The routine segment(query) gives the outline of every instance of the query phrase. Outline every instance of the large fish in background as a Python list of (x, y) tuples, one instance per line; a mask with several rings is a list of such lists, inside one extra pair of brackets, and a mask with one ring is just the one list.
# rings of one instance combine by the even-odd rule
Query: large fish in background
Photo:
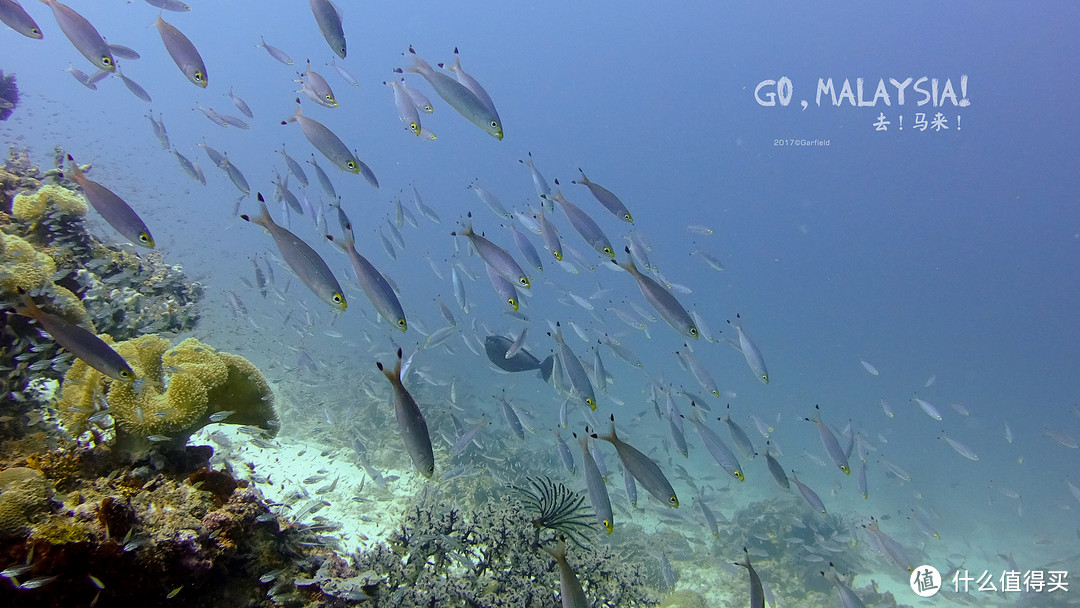
[(495, 335), (490, 335), (485, 338), (484, 346), (487, 357), (493, 364), (507, 372), (519, 372), (539, 369), (541, 378), (545, 381), (549, 381), (554, 360), (551, 354), (542, 361), (523, 348), (508, 359), (505, 355), (514, 342), (506, 337)]

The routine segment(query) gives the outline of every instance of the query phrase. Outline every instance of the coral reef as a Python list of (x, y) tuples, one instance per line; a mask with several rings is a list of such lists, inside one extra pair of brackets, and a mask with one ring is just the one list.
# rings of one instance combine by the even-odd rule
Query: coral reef
[[(842, 571), (856, 571), (860, 563), (856, 552), (851, 550), (855, 543), (853, 525), (842, 516), (831, 514), (825, 517), (815, 513), (808, 513), (799, 502), (788, 497), (755, 502), (736, 512), (729, 525), (721, 526), (720, 544), (731, 555), (739, 555), (742, 547), (747, 547), (762, 580), (780, 596), (792, 594), (785, 603), (793, 601), (810, 603), (808, 597), (819, 594), (826, 595), (835, 593), (829, 584), (819, 573), (830, 560)], [(747, 534), (752, 530), (757, 534)]]
[[(181, 332), (192, 329), (199, 317), (197, 303), (203, 294), (201, 285), (189, 281), (179, 266), (165, 265), (159, 252), (141, 255), (119, 246), (106, 244), (86, 231), (87, 204), (74, 185), (61, 177), (62, 148), (54, 149), (55, 169), (44, 170), (32, 163), (26, 151), (9, 150), (8, 160), (0, 170), (0, 309), (9, 310), (20, 305), (19, 288), (31, 294), (40, 308), (120, 341), (161, 331)], [(33, 409), (38, 406), (27, 386), (31, 380), (60, 380), (72, 360), (29, 319), (8, 313), (0, 314), (0, 441), (24, 438)]]
[[(82, 475), (68, 480), (71, 486), (55, 503), (45, 502), (42, 492), (47, 490), (43, 473), (26, 468), (12, 468), (0, 472), (1, 499), (13, 492), (12, 483), (33, 494), (39, 506), (18, 535), (0, 538), (0, 564), (27, 564), (16, 579), (0, 581), (4, 605), (13, 608), (31, 606), (126, 605), (151, 606), (250, 606), (261, 593), (256, 573), (287, 568), (289, 557), (299, 557), (282, 548), (298, 546), (303, 530), (280, 527), (257, 491), (225, 472), (205, 469), (209, 448), (187, 448), (187, 458), (198, 469), (192, 474), (158, 471), (148, 466), (123, 466), (82, 453), (48, 458), (54, 465), (72, 457), (83, 466)], [(12, 587), (34, 581), (41, 585), (12, 591)], [(47, 466), (45, 476), (55, 471)]]
[(0, 69), (0, 120), (7, 120), (18, 104), (19, 100), (19, 92), (14, 74), (5, 74)]
[(0, 472), (0, 539), (18, 537), (25, 534), (36, 517), (47, 510), (47, 501), (51, 493), (45, 478), (39, 471), (24, 467), (14, 467)]
[[(430, 501), (416, 507), (409, 513), (398, 532), (390, 535), (388, 542), (354, 556), (353, 567), (339, 577), (363, 581), (366, 594), (375, 596), (378, 607), (436, 605), (544, 607), (558, 607), (559, 574), (554, 561), (547, 554), (533, 547), (534, 532), (530, 515), (514, 494), (492, 498), (476, 508), (453, 508), (446, 500)], [(604, 545), (590, 545), (586, 547), (575, 547), (569, 552), (568, 561), (580, 580), (588, 598), (596, 606), (643, 606), (657, 604), (655, 592), (643, 584), (643, 564)]]
[[(226, 410), (234, 412), (224, 422), (260, 426), (272, 436), (277, 430), (272, 393), (261, 373), (243, 357), (219, 352), (191, 337), (172, 347), (168, 339), (155, 335), (148, 335), (115, 344), (116, 351), (127, 360), (136, 374), (137, 382), (117, 382), (79, 360), (75, 361), (65, 375), (60, 399), (55, 403), (64, 427), (75, 437), (90, 429), (90, 419), (106, 411), (116, 423), (114, 447), (124, 452), (137, 452), (156, 442), (168, 441), (177, 446), (183, 445), (194, 431), (210, 423), (210, 415)], [(97, 405), (103, 395), (109, 408), (99, 411)]]

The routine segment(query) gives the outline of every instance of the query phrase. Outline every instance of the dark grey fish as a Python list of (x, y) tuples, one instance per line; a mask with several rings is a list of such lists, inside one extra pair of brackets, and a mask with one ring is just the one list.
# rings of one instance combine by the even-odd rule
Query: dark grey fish
[(194, 45), (182, 32), (172, 25), (164, 21), (160, 15), (154, 24), (157, 28), (168, 52), (182, 73), (195, 85), (204, 88), (208, 85), (208, 78), (205, 65), (200, 55)]
[(408, 324), (403, 309), (397, 296), (384, 276), (363, 256), (356, 249), (351, 231), (345, 235), (341, 245), (349, 257), (361, 287), (365, 294), (382, 317), (392, 326), (402, 332), (408, 331)]
[(42, 311), (29, 297), (24, 295), (22, 308), (17, 309), (18, 313), (36, 320), (52, 337), (60, 345), (91, 367), (116, 380), (128, 382), (135, 380), (135, 373), (121, 356), (110, 346), (95, 334), (80, 326), (71, 323), (60, 317)]
[(617, 196), (605, 188), (589, 180), (584, 173), (582, 169), (578, 168), (581, 175), (580, 179), (572, 181), (572, 183), (586, 186), (597, 200), (614, 215), (626, 222), (633, 223), (633, 218), (629, 211)]
[(526, 289), (530, 289), (530, 282), (525, 272), (507, 251), (474, 231), (470, 220), (463, 231), (450, 233), (454, 236), (460, 236), (468, 238), (474, 248), (483, 260), (496, 272), (515, 285)]
[[(557, 187), (555, 192), (547, 197), (561, 204), (564, 211), (573, 228), (594, 250), (614, 261), (615, 253), (609, 240), (595, 221), (586, 213), (574, 204), (565, 199)], [(558, 179), (555, 183), (558, 187)]]
[(765, 603), (764, 592), (760, 578), (751, 563), (750, 556), (748, 551), (744, 546), (744, 562), (735, 562), (736, 565), (746, 568), (748, 570), (750, 582), (750, 608), (765, 608)]
[(39, 27), (30, 15), (23, 9), (19, 3), (14, 0), (0, 0), (0, 22), (4, 23), (20, 34), (35, 39), (42, 39), (43, 35)]
[(581, 585), (566, 559), (566, 542), (560, 538), (554, 549), (542, 548), (556, 560), (560, 571), (560, 590), (561, 604), (563, 608), (588, 608), (589, 604)]
[(489, 279), (494, 289), (500, 298), (515, 312), (519, 309), (519, 298), (515, 286), (499, 273), (489, 264), (485, 264)]
[(672, 508), (678, 508), (679, 501), (671, 485), (656, 463), (639, 450), (619, 439), (617, 435), (612, 414), (612, 424), (610, 433), (605, 435), (593, 435), (593, 437), (610, 442), (616, 449), (618, 455), (624, 466), (644, 488), (658, 500)]
[(557, 321), (555, 334), (550, 334), (555, 341), (559, 352), (559, 359), (575, 393), (592, 410), (596, 410), (597, 405), (591, 381), (579, 359), (566, 343), (559, 323)]
[[(303, 115), (297, 98), (297, 109), (294, 116), (281, 123), (298, 122), (305, 136), (314, 147), (341, 169), (354, 173), (361, 173), (361, 162), (335, 134), (319, 122)], [(379, 187), (375, 181), (375, 187)]]
[(85, 177), (79, 167), (74, 161), (70, 154), (67, 158), (70, 164), (70, 173), (73, 180), (78, 183), (87, 199), (97, 212), (117, 231), (132, 242), (151, 249), (154, 248), (154, 240), (144, 223), (138, 215), (124, 200), (107, 188), (96, 182)]
[(790, 483), (785, 471), (773, 455), (767, 441), (766, 453), (765, 455), (768, 468), (775, 481), (783, 490), (790, 490)]
[(333, 274), (322, 258), (304, 241), (283, 227), (275, 223), (269, 214), (262, 196), (259, 192), (257, 196), (260, 207), (260, 215), (253, 217), (242, 215), (242, 219), (262, 226), (271, 234), (283, 258), (297, 276), (320, 298), (342, 311), (348, 307), (341, 288)]
[(728, 427), (733, 441), (738, 449), (748, 458), (752, 459), (756, 456), (756, 452), (750, 439), (741, 426), (736, 423), (728, 414), (717, 419), (724, 421)]
[(347, 52), (347, 46), (342, 25), (342, 15), (335, 5), (329, 0), (309, 0), (309, 4), (320, 30), (331, 49), (341, 58), (345, 59)]
[(794, 470), (790, 479), (796, 486), (807, 503), (815, 509), (819, 511), (823, 514), (827, 515), (827, 511), (819, 496), (808, 486), (800, 481), (794, 473)]
[(446, 69), (453, 73), (457, 81), (473, 92), (476, 96), (501, 124), (498, 113), (490, 96), (484, 88), (475, 78), (464, 72), (460, 64), (460, 54), (458, 48), (454, 47), (454, 63), (450, 65), (438, 64), (440, 68)]
[(377, 362), (377, 366), (391, 383), (394, 391), (394, 409), (400, 432), (415, 467), (423, 476), (430, 479), (434, 472), (434, 456), (426, 422), (416, 402), (400, 380), (402, 352), (400, 347), (397, 351), (397, 361), (393, 370), (386, 369), (381, 362)]
[(55, 0), (39, 0), (51, 8), (55, 18), (61, 30), (83, 56), (100, 69), (111, 72), (115, 70), (115, 63), (108, 45), (92, 24), (80, 14), (69, 7)]
[(410, 47), (409, 52), (413, 57), (414, 65), (403, 71), (419, 74), (424, 77), (444, 100), (464, 117), (497, 139), (503, 139), (503, 130), (498, 116), (488, 108), (480, 98), (471, 90), (454, 79), (440, 72), (435, 71), (429, 64), (417, 56), (414, 49)]
[(541, 368), (541, 361), (524, 349), (519, 350), (518, 353), (509, 358), (505, 356), (509, 349), (513, 345), (513, 341), (502, 336), (490, 335), (485, 338), (485, 351), (490, 361), (504, 371), (513, 372), (529, 371)]
[(613, 513), (603, 477), (593, 456), (588, 447), (588, 436), (584, 435), (579, 438), (576, 433), (574, 435), (578, 440), (583, 452), (583, 466), (585, 473), (585, 481), (590, 498), (597, 520), (606, 530), (609, 535), (613, 532)]
[[(688, 312), (671, 293), (651, 278), (641, 273), (636, 267), (632, 258), (628, 258), (625, 264), (612, 260), (632, 275), (643, 295), (667, 323), (684, 335), (697, 340), (700, 334)], [(629, 253), (628, 246), (625, 251)]]

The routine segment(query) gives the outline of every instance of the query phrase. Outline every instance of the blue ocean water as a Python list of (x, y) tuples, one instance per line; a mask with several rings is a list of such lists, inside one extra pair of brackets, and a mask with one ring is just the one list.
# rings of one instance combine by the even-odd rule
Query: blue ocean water
[[(147, 105), (110, 77), (90, 92), (63, 71), (69, 65), (91, 72), (42, 4), (23, 3), (46, 33), (40, 42), (0, 29), (0, 69), (17, 75), (23, 99), (0, 133), (47, 166), (58, 144), (131, 203), (149, 225), (165, 258), (208, 286), (199, 338), (253, 359), (273, 380), (288, 382), (309, 373), (341, 393), (310, 395), (306, 406), (359, 398), (349, 375), (368, 374), (400, 344), (418, 368), (456, 386), (473, 400), (465, 417), (499, 414), (491, 395), (506, 387), (534, 422), (526, 441), (554, 455), (551, 436), (563, 398), (538, 380), (499, 374), (455, 337), (449, 351), (423, 348), (428, 333), (443, 326), (435, 298), (452, 307), (465, 333), (518, 333), (526, 323), (506, 316), (477, 259), (451, 233), (471, 210), (474, 226), (525, 263), (499, 219), (466, 186), (476, 179), (511, 208), (540, 207), (522, 160), (530, 151), (540, 171), (600, 224), (623, 260), (630, 226), (611, 216), (577, 184), (578, 167), (624, 200), (664, 277), (693, 291), (676, 298), (702, 315), (721, 341), (691, 345), (726, 395), (711, 401), (714, 419), (727, 406), (764, 452), (750, 414), (772, 422), (784, 465), (818, 490), (826, 504), (857, 518), (891, 517), (882, 527), (944, 569), (946, 555), (961, 554), (972, 571), (1004, 571), (1010, 552), (1021, 570), (1077, 566), (1080, 503), (1065, 482), (1080, 486), (1079, 452), (1045, 436), (1045, 429), (1080, 439), (1077, 374), (1080, 357), (1080, 259), (1075, 97), (1076, 7), (1070, 4), (923, 3), (720, 6), (686, 2), (676, 11), (655, 6), (590, 4), (414, 3), (342, 6), (350, 54), (342, 63), (361, 83), (351, 88), (327, 64), (333, 56), (304, 3), (194, 2), (190, 14), (163, 14), (193, 40), (206, 62), (210, 86), (198, 90), (175, 67), (151, 24), (159, 12), (145, 2), (71, 2), (110, 42), (135, 47), (144, 57), (120, 65), (155, 98)], [(592, 266), (573, 275), (559, 268), (530, 233), (545, 262), (520, 310), (529, 317), (528, 349), (542, 357), (554, 347), (547, 322), (574, 320), (594, 341), (606, 332), (634, 351), (645, 365), (634, 369), (600, 349), (621, 406), (602, 396), (597, 421), (613, 413), (626, 439), (654, 457), (671, 478), (676, 463), (715, 488), (731, 484), (687, 427), (692, 457), (678, 455), (647, 401), (651, 381), (705, 393), (674, 355), (686, 341), (662, 321), (646, 323), (651, 338), (624, 325), (607, 308), (649, 307), (630, 277), (587, 248), (560, 211), (553, 216), (565, 243), (585, 253)], [(249, 257), (277, 255), (266, 233), (230, 215), (238, 192), (196, 146), (203, 141), (227, 153), (253, 186), (240, 211), (255, 214), (254, 190), (271, 198), (274, 169), (285, 175), (280, 146), (301, 162), (315, 154), (334, 182), (357, 235), (357, 248), (396, 283), (412, 329), (403, 335), (381, 322), (354, 283), (350, 264), (307, 218), (292, 217), (290, 227), (322, 254), (345, 287), (351, 306), (340, 318), (293, 278), (283, 300), (256, 295)], [(403, 54), (411, 44), (428, 62), (449, 61), (458, 46), (463, 67), (483, 84), (499, 109), (506, 136), (498, 142), (461, 118), (417, 75), (404, 76), (437, 107), (421, 119), (439, 141), (421, 141), (401, 128), (386, 81), (411, 62)], [(374, 170), (381, 188), (337, 170), (308, 144), (296, 125), (281, 125), (295, 110), (297, 72), (306, 59), (331, 82), (341, 107), (324, 109), (301, 97), (305, 114), (331, 127)], [(838, 431), (849, 421), (878, 450), (869, 457), (870, 499), (860, 497), (854, 477), (809, 462), (802, 450), (827, 459), (810, 418), (816, 405)], [(779, 495), (759, 457), (714, 507), (730, 516), (742, 503)], [(769, 385), (760, 384), (737, 351), (723, 342), (737, 313), (769, 365)], [(379, 245), (396, 196), (418, 217), (420, 227), (403, 229), (406, 248), (391, 261)], [(162, 115), (173, 145), (205, 168), (207, 187), (191, 181), (155, 140), (144, 113)], [(194, 109), (196, 103), (238, 116), (225, 94), (231, 88), (255, 111), (250, 130), (217, 127)], [(923, 105), (910, 87), (902, 106), (889, 79), (949, 81), (956, 97)], [(815, 94), (829, 78), (837, 91), (863, 78), (867, 103), (883, 78), (890, 99), (862, 107)], [(458, 309), (448, 274), (454, 253), (479, 279), (466, 282), (470, 313)], [(783, 78), (792, 83), (790, 106), (765, 107), (758, 83)], [(935, 514), (941, 540), (921, 538), (906, 516), (917, 505)], [(297, 62), (285, 67), (255, 46), (261, 35)], [(412, 186), (444, 220), (434, 225), (415, 211)], [(939, 438), (942, 433), (969, 446), (980, 459), (964, 459)], [(303, 348), (321, 367), (317, 373), (298, 368), (293, 350)], [(904, 468), (912, 479), (902, 484), (885, 472), (881, 457)], [(932, 420), (911, 400), (915, 396), (937, 405), (943, 420)], [(245, 301), (250, 319), (230, 312), (227, 290)], [(592, 314), (571, 302), (564, 292), (595, 298)], [(683, 478), (672, 480), (687, 509), (694, 492)], [(589, 347), (568, 330), (567, 343), (587, 361)], [(718, 272), (692, 253), (697, 248), (724, 261)], [(310, 170), (309, 199), (327, 203)], [(947, 129), (915, 128), (939, 113)], [(289, 272), (275, 264), (278, 288), (284, 289)], [(569, 430), (583, 431), (580, 407)], [(97, 234), (121, 238), (101, 221)], [(888, 401), (896, 417), (883, 415), (880, 399)], [(1019, 501), (991, 488), (1018, 491)]]

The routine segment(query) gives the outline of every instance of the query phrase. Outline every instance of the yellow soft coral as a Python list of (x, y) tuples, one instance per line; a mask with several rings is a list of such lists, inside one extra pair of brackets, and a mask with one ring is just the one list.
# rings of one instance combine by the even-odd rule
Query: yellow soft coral
[(0, 233), (0, 291), (9, 298), (20, 289), (27, 292), (34, 290), (45, 284), (56, 271), (56, 266), (51, 257), (36, 250), (31, 243), (18, 236)]
[(104, 395), (116, 424), (117, 442), (125, 448), (135, 447), (148, 436), (162, 436), (182, 442), (194, 431), (209, 423), (209, 414), (226, 409), (236, 412), (228, 423), (258, 425), (271, 430), (269, 422), (275, 419), (272, 392), (259, 370), (242, 356), (219, 352), (191, 337), (170, 349), (168, 339), (155, 335), (148, 335), (117, 344), (114, 349), (130, 364), (138, 379), (133, 383), (117, 382), (77, 361), (65, 376), (62, 394), (57, 406), (65, 427), (76, 436), (85, 430), (87, 418), (95, 411), (95, 400)]
[(88, 205), (85, 199), (79, 192), (68, 189), (58, 185), (49, 184), (43, 186), (36, 191), (17, 194), (12, 201), (12, 215), (19, 220), (31, 222), (40, 220), (51, 206), (65, 215), (84, 216), (88, 210)]

